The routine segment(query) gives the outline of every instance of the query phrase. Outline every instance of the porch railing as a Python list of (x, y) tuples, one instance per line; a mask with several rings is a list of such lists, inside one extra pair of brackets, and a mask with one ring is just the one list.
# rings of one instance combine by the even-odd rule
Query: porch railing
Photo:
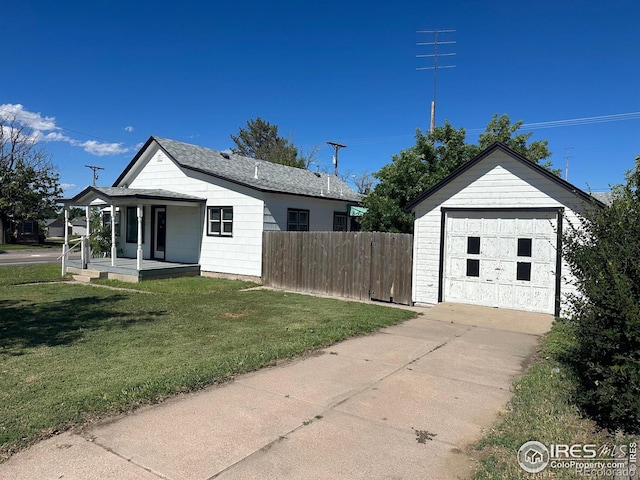
[(69, 247), (69, 245), (64, 243), (62, 253), (56, 260), (62, 260), (62, 276), (66, 275), (69, 256), (72, 253), (80, 246), (81, 256), (81, 265), (84, 270), (87, 266), (90, 249), (89, 242), (89, 238), (85, 236), (81, 236), (80, 238), (76, 240), (76, 243)]

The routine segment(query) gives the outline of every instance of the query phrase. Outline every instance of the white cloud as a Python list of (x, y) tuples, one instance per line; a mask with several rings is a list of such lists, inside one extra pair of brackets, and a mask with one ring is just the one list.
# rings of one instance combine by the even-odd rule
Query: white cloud
[(81, 146), (87, 152), (93, 155), (99, 156), (116, 155), (129, 152), (130, 148), (125, 147), (120, 143), (111, 143), (99, 142), (92, 140), (81, 143), (77, 143), (77, 146)]
[(71, 183), (61, 183), (60, 186), (63, 190), (63, 191), (67, 191), (76, 188), (76, 185)]
[(14, 118), (21, 123), (37, 131), (49, 131), (58, 129), (55, 123), (55, 117), (44, 117), (39, 113), (30, 112), (24, 109), (23, 105), (19, 104), (4, 104), (0, 106), (0, 115), (7, 116)]
[[(65, 142), (75, 147), (81, 147), (89, 154), (97, 156), (117, 155), (139, 150), (143, 144), (141, 143), (132, 147), (126, 147), (122, 143), (110, 142), (102, 142), (94, 140), (81, 141), (64, 134), (59, 131), (64, 129), (55, 125), (55, 117), (44, 117), (39, 113), (35, 113), (24, 109), (23, 105), (19, 104), (4, 104), (0, 106), (0, 117), (4, 116), (13, 119), (32, 130), (31, 137), (35, 142), (39, 141), (50, 142)], [(134, 126), (128, 126), (123, 129), (129, 132), (134, 132)]]

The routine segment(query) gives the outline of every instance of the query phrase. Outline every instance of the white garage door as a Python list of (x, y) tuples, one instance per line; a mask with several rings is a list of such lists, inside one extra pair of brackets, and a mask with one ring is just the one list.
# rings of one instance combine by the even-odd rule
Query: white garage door
[(557, 211), (509, 211), (499, 212), (465, 211), (447, 211), (445, 225), (445, 260), (443, 266), (443, 299), (447, 301), (554, 314), (555, 300), (557, 237), (556, 229)]

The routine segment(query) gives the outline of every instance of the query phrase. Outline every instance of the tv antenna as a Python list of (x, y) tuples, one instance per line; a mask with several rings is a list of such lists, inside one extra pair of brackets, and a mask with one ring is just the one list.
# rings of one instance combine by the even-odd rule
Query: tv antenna
[(418, 58), (433, 58), (433, 66), (417, 67), (416, 70), (433, 70), (434, 74), (433, 93), (433, 99), (431, 103), (430, 133), (433, 133), (435, 126), (436, 100), (437, 92), (437, 72), (439, 69), (450, 68), (455, 68), (455, 65), (438, 65), (438, 57), (455, 56), (455, 53), (442, 53), (438, 52), (438, 46), (455, 44), (455, 41), (445, 41), (439, 40), (439, 35), (454, 33), (456, 30), (421, 30), (416, 33), (433, 35), (433, 42), (418, 42), (417, 46), (433, 46), (433, 54), (419, 54), (415, 56)]
[(89, 168), (92, 170), (93, 174), (93, 186), (96, 186), (96, 182), (99, 177), (98, 176), (98, 170), (104, 170), (104, 168), (102, 167), (91, 165), (85, 165), (85, 167)]
[(335, 156), (333, 157), (334, 171), (334, 175), (338, 177), (338, 152), (340, 148), (345, 148), (348, 146), (335, 142), (327, 141), (326, 143), (334, 147), (335, 151)]

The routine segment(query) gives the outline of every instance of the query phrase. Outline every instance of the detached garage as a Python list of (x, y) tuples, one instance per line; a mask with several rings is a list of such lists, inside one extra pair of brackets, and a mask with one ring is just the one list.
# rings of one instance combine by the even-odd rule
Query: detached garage
[(562, 232), (567, 222), (578, 223), (580, 212), (594, 204), (603, 205), (586, 193), (500, 143), (496, 143), (462, 166), (442, 181), (415, 199), (408, 207), (415, 214), (413, 265), (413, 302), (418, 303), (454, 302), (546, 313), (558, 315), (563, 310), (565, 295), (574, 291), (570, 274), (561, 257)]

